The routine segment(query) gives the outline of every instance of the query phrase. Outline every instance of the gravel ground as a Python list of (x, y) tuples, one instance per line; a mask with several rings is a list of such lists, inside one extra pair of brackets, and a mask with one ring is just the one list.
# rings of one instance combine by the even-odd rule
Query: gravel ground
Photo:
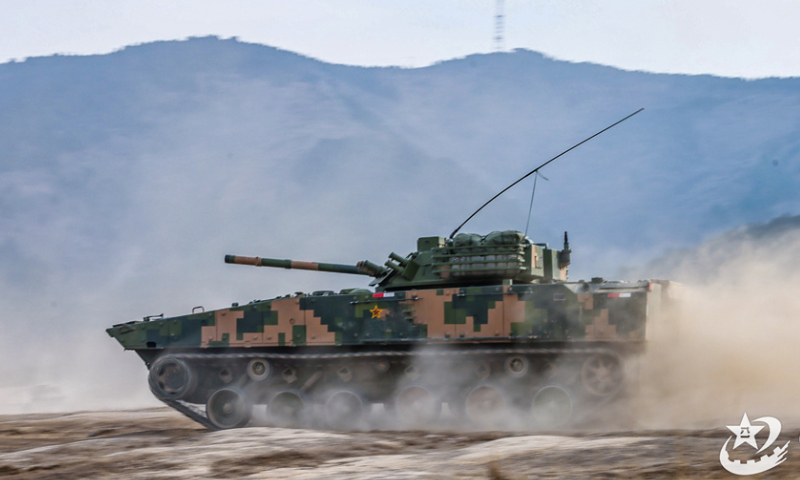
[[(167, 408), (146, 410), (0, 416), (0, 477), (18, 479), (178, 479), (237, 478), (260, 479), (427, 479), (632, 478), (736, 478), (719, 466), (719, 451), (730, 432), (726, 429), (683, 431), (636, 431), (596, 433), (573, 431), (534, 435), (518, 432), (383, 431), (342, 432), (256, 427), (212, 433)], [(797, 478), (800, 474), (800, 451), (795, 452), (798, 431), (780, 435), (791, 441), (787, 461), (761, 477), (765, 478)]]

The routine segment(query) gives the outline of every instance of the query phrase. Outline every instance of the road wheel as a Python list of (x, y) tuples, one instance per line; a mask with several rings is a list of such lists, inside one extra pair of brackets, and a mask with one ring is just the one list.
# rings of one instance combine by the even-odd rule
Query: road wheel
[(482, 427), (495, 427), (501, 424), (508, 408), (508, 402), (505, 393), (497, 387), (492, 385), (485, 384), (475, 387), (467, 396), (464, 403), (464, 410), (467, 417), (473, 424)]
[(581, 369), (581, 378), (584, 388), (593, 395), (601, 397), (606, 397), (614, 394), (619, 390), (623, 382), (623, 377), (622, 366), (619, 358), (615, 356), (602, 354), (597, 354), (588, 358), (584, 363)]
[(306, 397), (301, 391), (294, 389), (286, 389), (278, 392), (270, 398), (267, 404), (267, 409), (268, 417), (274, 422), (276, 426), (285, 427), (296, 427), (304, 424), (307, 419), (308, 403)]
[(533, 419), (539, 427), (550, 428), (561, 426), (569, 422), (572, 415), (573, 407), (572, 397), (567, 389), (556, 385), (549, 385), (543, 387), (537, 391), (533, 398), (531, 406), (531, 414)]
[(250, 419), (252, 411), (252, 405), (240, 390), (233, 388), (221, 388), (213, 393), (210, 397), (206, 405), (206, 413), (209, 420), (213, 425), (220, 429), (240, 428), (246, 425)]
[(365, 412), (365, 404), (361, 396), (350, 390), (338, 390), (331, 393), (326, 400), (324, 407), (325, 422), (328, 427), (339, 430), (351, 430), (361, 427)]
[(393, 406), (397, 421), (403, 426), (428, 427), (438, 419), (441, 411), (442, 401), (429, 388), (418, 384), (412, 384), (401, 388), (394, 398)]

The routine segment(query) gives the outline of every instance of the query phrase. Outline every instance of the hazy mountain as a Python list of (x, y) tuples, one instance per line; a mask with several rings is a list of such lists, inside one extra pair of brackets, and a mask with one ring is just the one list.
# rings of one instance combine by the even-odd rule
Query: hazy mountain
[[(557, 61), (529, 51), (470, 56), (419, 69), (369, 68), (332, 65), (273, 48), (211, 37), (177, 42), (156, 42), (97, 56), (53, 56), (0, 65), (0, 305), (4, 310), (0, 382), (13, 385), (73, 380), (74, 389), (126, 388), (146, 397), (146, 388), (126, 379), (135, 371), (141, 380), (144, 370), (132, 354), (123, 354), (101, 331), (108, 325), (155, 313), (180, 314), (200, 304), (210, 307), (297, 291), (365, 285), (361, 277), (224, 266), (221, 255), (231, 253), (347, 263), (368, 259), (382, 263), (389, 251), (410, 252), (418, 236), (446, 235), (485, 200), (535, 166), (642, 106), (647, 110), (548, 166), (537, 186), (531, 234), (536, 240), (559, 244), (562, 232), (569, 229), (573, 252), (572, 279), (613, 275), (620, 266), (640, 265), (671, 248), (686, 247), (738, 226), (800, 211), (800, 79), (744, 80), (620, 71), (613, 68)], [(508, 193), (467, 225), (464, 230), (524, 229), (532, 185), (528, 181)]]

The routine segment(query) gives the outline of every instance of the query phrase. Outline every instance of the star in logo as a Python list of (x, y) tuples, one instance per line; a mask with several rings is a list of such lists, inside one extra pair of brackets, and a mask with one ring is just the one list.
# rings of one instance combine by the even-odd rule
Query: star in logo
[(376, 305), (373, 309), (369, 310), (371, 312), (372, 316), (371, 318), (382, 318), (381, 316), (384, 310), (380, 308)]
[(733, 449), (735, 449), (743, 443), (747, 443), (757, 450), (758, 446), (756, 442), (755, 435), (765, 427), (763, 426), (757, 426), (751, 425), (750, 420), (745, 412), (740, 425), (736, 426), (728, 426), (726, 427), (736, 435), (736, 439), (734, 443)]

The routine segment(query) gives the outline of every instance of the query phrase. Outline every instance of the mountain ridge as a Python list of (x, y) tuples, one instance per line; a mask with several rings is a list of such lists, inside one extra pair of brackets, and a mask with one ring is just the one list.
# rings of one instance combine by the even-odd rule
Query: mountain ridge
[[(783, 214), (796, 212), (798, 199), (784, 196), (796, 186), (792, 175), (772, 175), (786, 164), (797, 173), (795, 160), (800, 144), (792, 138), (799, 121), (785, 102), (800, 103), (798, 81), (745, 81), (702, 76), (675, 76), (658, 74), (621, 72), (611, 67), (562, 62), (528, 51), (468, 56), (419, 69), (349, 67), (325, 63), (271, 47), (206, 37), (179, 42), (167, 41), (128, 47), (112, 54), (83, 57), (48, 57), (31, 61), (35, 68), (23, 76), (0, 66), (0, 119), (6, 127), (0, 145), (6, 153), (1, 169), (30, 175), (33, 165), (52, 172), (55, 157), (69, 155), (84, 157), (93, 149), (114, 166), (106, 173), (89, 159), (56, 161), (57, 179), (69, 193), (89, 177), (100, 176), (98, 188), (120, 182), (145, 155), (162, 152), (180, 136), (186, 137), (183, 154), (193, 147), (187, 131), (165, 132), (178, 126), (205, 135), (202, 129), (230, 130), (229, 135), (257, 145), (259, 123), (268, 133), (270, 146), (295, 150), (277, 161), (303, 165), (302, 152), (348, 138), (392, 138), (430, 158), (447, 159), (483, 184), (486, 197), (514, 178), (512, 172), (522, 172), (616, 119), (609, 112), (629, 113), (644, 104), (646, 112), (548, 167), (556, 178), (577, 178), (554, 196), (543, 191), (536, 210), (547, 212), (559, 208), (578, 212), (587, 200), (611, 209), (616, 201), (599, 196), (605, 190), (630, 189), (633, 196), (650, 195), (700, 217), (694, 223), (717, 222), (716, 233), (735, 226), (742, 212), (746, 222)], [(731, 120), (765, 105), (781, 116), (764, 129), (762, 115), (744, 116), (738, 123)], [(647, 243), (662, 235), (659, 227), (629, 208), (626, 215), (638, 215), (643, 227), (654, 230), (641, 238)], [(732, 167), (714, 159), (715, 148), (738, 158)], [(111, 195), (125, 192), (129, 185), (116, 185), (102, 198), (109, 203), (120, 202)], [(692, 226), (680, 243), (701, 240), (702, 229)], [(510, 201), (524, 205), (527, 194), (520, 190), (509, 192)], [(578, 220), (597, 232), (602, 226), (593, 217)], [(327, 165), (317, 157), (314, 165), (323, 177)], [(554, 218), (546, 216), (538, 223), (548, 229)], [(686, 162), (686, 154), (713, 161)], [(668, 177), (670, 171), (686, 176), (683, 182)], [(160, 138), (161, 144), (142, 146), (136, 142), (151, 143)], [(738, 196), (730, 194), (730, 186), (742, 190)], [(221, 152), (221, 162), (236, 152)], [(501, 158), (506, 169), (492, 167)], [(589, 177), (597, 186), (586, 188)], [(729, 125), (732, 133), (719, 135)], [(709, 207), (714, 199), (724, 204)]]

